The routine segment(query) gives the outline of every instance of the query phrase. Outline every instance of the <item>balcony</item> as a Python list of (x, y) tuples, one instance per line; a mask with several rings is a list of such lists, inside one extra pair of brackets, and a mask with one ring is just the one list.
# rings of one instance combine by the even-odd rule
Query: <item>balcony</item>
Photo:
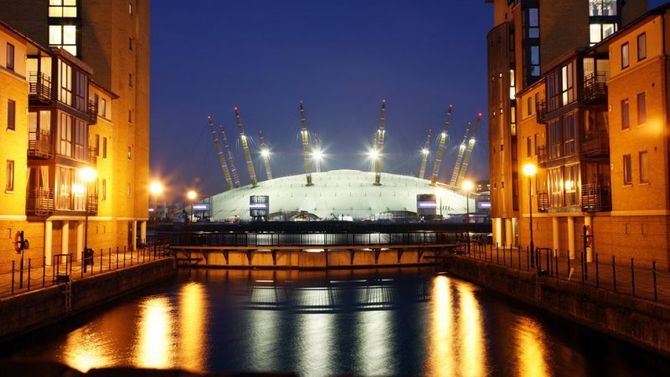
[(584, 134), (583, 141), (580, 146), (582, 155), (591, 158), (607, 156), (609, 155), (609, 138), (606, 130), (600, 130), (598, 131), (589, 132)]
[(548, 109), (546, 101), (538, 101), (540, 102), (536, 102), (536, 114), (537, 122), (540, 123), (546, 123), (547, 121), (547, 117)]
[(546, 166), (549, 160), (549, 156), (546, 145), (536, 146), (537, 160), (538, 158), (538, 165), (542, 167)]
[(49, 76), (41, 72), (30, 72), (28, 77), (29, 85), (29, 94), (40, 101), (47, 102), (51, 101), (51, 80)]
[(549, 206), (549, 198), (548, 193), (544, 192), (542, 192), (536, 194), (537, 198), (537, 206), (538, 212), (545, 212), (548, 210)]
[(29, 138), (28, 157), (36, 159), (49, 159), (53, 156), (53, 152), (50, 133), (46, 131), (29, 131)]
[(607, 88), (608, 72), (604, 71), (589, 74), (584, 78), (583, 93), (583, 103), (600, 103), (605, 104), (607, 100), (607, 96), (608, 92)]
[(54, 193), (47, 189), (32, 189), (34, 190), (29, 190), (28, 195), (27, 206), (26, 211), (28, 215), (39, 216), (47, 216), (52, 215), (55, 209), (54, 204)]
[(89, 147), (87, 153), (86, 157), (86, 161), (94, 167), (96, 166), (98, 153), (97, 149)]
[(89, 124), (94, 124), (97, 122), (98, 110), (98, 105), (95, 101), (89, 100), (87, 106), (87, 111), (86, 111), (88, 118)]
[(90, 215), (96, 215), (98, 210), (98, 198), (97, 194), (89, 194), (87, 197), (86, 210), (89, 216)]
[(611, 208), (611, 194), (609, 189), (610, 188), (599, 184), (582, 184), (582, 210), (586, 212), (609, 211)]

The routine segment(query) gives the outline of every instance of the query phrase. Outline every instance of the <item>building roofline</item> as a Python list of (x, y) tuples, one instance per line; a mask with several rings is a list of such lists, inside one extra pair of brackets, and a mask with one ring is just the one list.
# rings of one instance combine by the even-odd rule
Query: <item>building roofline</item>
[(48, 53), (52, 53), (49, 49), (27, 36), (12, 26), (1, 20), (0, 21), (0, 27), (6, 31), (14, 35), (16, 38), (24, 40), (28, 44), (32, 45), (43, 52)]
[(92, 84), (98, 89), (108, 94), (113, 98), (111, 99), (116, 99), (120, 98), (120, 96), (109, 89), (103, 86), (92, 78), (88, 80), (90, 84)]

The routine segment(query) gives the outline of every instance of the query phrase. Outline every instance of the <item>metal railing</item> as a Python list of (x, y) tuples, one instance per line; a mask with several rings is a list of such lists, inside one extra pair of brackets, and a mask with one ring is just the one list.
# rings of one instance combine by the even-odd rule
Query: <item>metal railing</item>
[(136, 250), (130, 250), (127, 246), (112, 248), (103, 248), (86, 252), (54, 255), (50, 266), (46, 262), (46, 257), (38, 258), (26, 258), (22, 261), (20, 255), (12, 260), (10, 272), (0, 273), (0, 298), (28, 292), (98, 275), (102, 273), (118, 270), (161, 259), (173, 257), (166, 245), (159, 242), (155, 242), (137, 246)]
[(597, 288), (646, 300), (670, 304), (670, 272), (668, 268), (660, 269), (656, 261), (642, 263), (632, 257), (626, 257), (610, 255), (601, 255), (595, 252), (589, 259), (584, 252), (575, 252), (572, 258), (564, 251), (547, 248), (536, 248), (535, 252), (531, 252), (528, 247), (503, 247), (473, 237), (469, 249), (464, 241), (456, 251), (458, 256), (505, 267), (510, 269), (536, 273), (540, 277), (544, 279), (554, 279)]
[(41, 130), (39, 131), (35, 130), (29, 132), (29, 136), (28, 157), (32, 158), (43, 159), (48, 159), (53, 156), (53, 152), (51, 140), (51, 136), (50, 132)]
[(607, 88), (608, 72), (606, 71), (598, 71), (600, 72), (595, 72), (588, 75), (584, 77), (583, 92), (583, 101), (587, 103), (597, 102), (602, 101), (606, 101), (608, 92)]
[(95, 101), (91, 100), (89, 100), (87, 104), (87, 110), (86, 112), (88, 116), (89, 123), (93, 124), (97, 122), (98, 110), (98, 105)]
[(54, 193), (48, 189), (34, 189), (28, 191), (28, 195), (27, 206), (26, 210), (28, 215), (41, 216), (47, 216), (53, 213), (55, 209), (54, 202)]
[(87, 197), (86, 210), (89, 215), (93, 215), (97, 214), (98, 208), (98, 195), (96, 194), (89, 194)]
[(41, 72), (30, 72), (28, 76), (29, 86), (29, 94), (36, 97), (41, 100), (52, 100), (51, 87), (51, 78), (47, 75)]
[(588, 132), (584, 134), (582, 143), (580, 144), (581, 154), (586, 157), (596, 157), (607, 156), (609, 153), (609, 138), (606, 130), (597, 130), (599, 131)]
[(98, 151), (96, 148), (88, 147), (86, 156), (86, 160), (87, 162), (95, 167), (97, 163)]
[(546, 212), (550, 206), (548, 193), (546, 192), (540, 192), (536, 194), (537, 198), (537, 208), (539, 212)]
[(582, 184), (582, 191), (581, 195), (582, 203), (582, 209), (587, 212), (604, 211), (611, 209), (611, 194), (609, 188), (603, 185), (597, 184)]

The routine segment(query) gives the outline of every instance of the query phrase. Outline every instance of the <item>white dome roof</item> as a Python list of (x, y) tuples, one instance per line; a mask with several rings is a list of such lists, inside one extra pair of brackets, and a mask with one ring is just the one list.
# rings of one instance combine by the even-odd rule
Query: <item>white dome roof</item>
[[(243, 220), (249, 220), (249, 198), (253, 195), (269, 195), (269, 213), (303, 211), (314, 214), (321, 218), (326, 219), (343, 215), (359, 220), (372, 218), (381, 213), (392, 211), (402, 211), (417, 212), (417, 194), (434, 194), (438, 196), (438, 206), (442, 201), (443, 215), (454, 214), (464, 214), (466, 210), (466, 199), (464, 194), (441, 186), (431, 186), (429, 180), (396, 174), (382, 173), (380, 186), (373, 185), (374, 173), (355, 170), (336, 170), (326, 172), (312, 173), (313, 186), (306, 186), (305, 174), (277, 178), (261, 182), (254, 188), (249, 185), (216, 194), (211, 199), (212, 221), (222, 221), (228, 217), (237, 215)], [(474, 200), (470, 198), (470, 208), (474, 209)]]

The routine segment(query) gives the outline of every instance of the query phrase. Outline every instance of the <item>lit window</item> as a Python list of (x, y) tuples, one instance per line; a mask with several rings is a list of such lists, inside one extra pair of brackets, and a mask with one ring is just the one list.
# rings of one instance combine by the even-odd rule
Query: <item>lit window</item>
[(642, 124), (646, 122), (646, 115), (647, 117), (646, 108), (646, 96), (645, 92), (644, 92), (637, 94), (637, 112), (638, 124)]
[(645, 59), (647, 54), (646, 51), (646, 33), (643, 33), (637, 36), (637, 57), (638, 61)]
[(132, 17), (133, 13), (133, 4), (129, 2), (128, 7), (128, 11), (130, 16), (131, 15)]
[(540, 38), (539, 25), (539, 17), (537, 8), (529, 8), (527, 12), (528, 12), (528, 25), (527, 29), (529, 38)]
[(598, 43), (612, 34), (617, 31), (617, 24), (613, 23), (607, 23), (603, 24), (597, 23), (591, 23), (590, 26), (590, 44), (593, 45)]
[(13, 71), (15, 67), (15, 50), (14, 45), (10, 44), (12, 43), (7, 43), (6, 50), (6, 68)]
[(129, 160), (132, 159), (132, 147), (130, 146), (128, 146), (127, 153), (127, 157)]
[(633, 180), (632, 175), (632, 166), (631, 155), (627, 154), (623, 156), (623, 181), (624, 185), (631, 185)]
[(515, 72), (512, 68), (510, 71), (510, 84), (509, 95), (510, 99), (515, 99), (516, 92), (515, 85)]
[(621, 47), (621, 68), (627, 68), (629, 65), (629, 45), (626, 41)]
[(589, 0), (589, 14), (591, 17), (598, 16), (617, 16), (617, 0)]
[(13, 160), (7, 160), (6, 163), (6, 186), (5, 190), (9, 192), (15, 191), (14, 190), (14, 165), (15, 165)]
[(49, 0), (49, 17), (54, 18), (77, 18), (77, 0)]
[(574, 87), (574, 65), (572, 62), (561, 68), (562, 92), (562, 104), (566, 105), (573, 102), (575, 100)]
[(621, 101), (621, 109), (622, 119), (621, 117), (622, 124), (622, 128), (623, 130), (631, 128), (630, 127), (630, 118), (629, 103), (629, 99), (625, 99)]
[(74, 25), (49, 25), (49, 45), (52, 47), (58, 47), (62, 48), (67, 51), (73, 55), (77, 56), (77, 27)]
[(639, 159), (640, 183), (647, 183), (649, 182), (648, 161), (648, 152), (646, 151), (641, 151), (643, 152), (639, 152)]
[(102, 98), (100, 101), (99, 111), (99, 115), (103, 117), (107, 117), (107, 102), (105, 98)]

